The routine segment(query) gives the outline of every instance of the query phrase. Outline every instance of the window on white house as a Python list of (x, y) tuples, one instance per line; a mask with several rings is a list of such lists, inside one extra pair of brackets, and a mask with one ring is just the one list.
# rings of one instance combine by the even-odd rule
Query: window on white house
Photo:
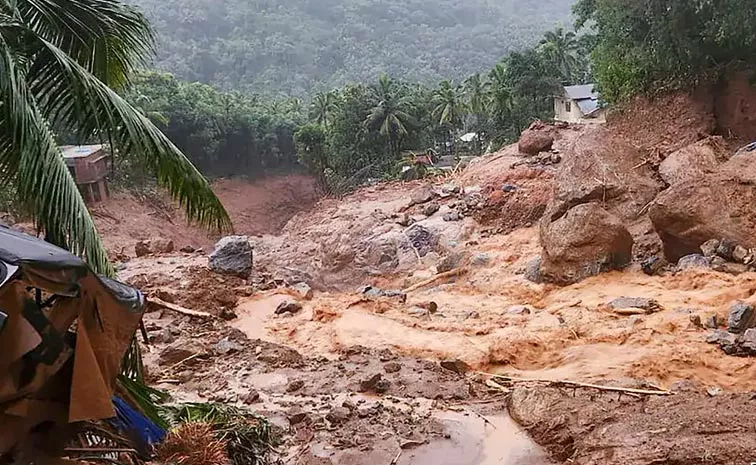
[(571, 102), (566, 100), (565, 105), (566, 112), (570, 113), (571, 111)]

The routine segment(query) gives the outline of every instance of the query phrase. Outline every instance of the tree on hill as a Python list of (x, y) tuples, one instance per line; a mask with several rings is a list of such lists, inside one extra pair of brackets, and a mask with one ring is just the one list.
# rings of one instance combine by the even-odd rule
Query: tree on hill
[(379, 78), (377, 85), (372, 88), (377, 102), (367, 117), (365, 122), (368, 128), (377, 129), (381, 136), (385, 137), (388, 143), (390, 155), (395, 160), (399, 155), (402, 138), (408, 135), (408, 127), (411, 122), (410, 110), (400, 84), (386, 74), (382, 73)]
[(4, 182), (14, 185), (20, 198), (48, 240), (83, 256), (96, 271), (112, 275), (113, 271), (91, 217), (61, 154), (53, 129), (77, 135), (78, 139), (112, 142), (114, 149), (137, 158), (156, 175), (157, 179), (184, 208), (188, 218), (208, 227), (219, 229), (230, 229), (229, 217), (204, 178), (167, 137), (160, 132), (152, 122), (113, 90), (126, 84), (133, 70), (142, 65), (153, 46), (153, 32), (141, 12), (116, 0), (92, 0), (66, 1), (0, 0), (0, 169)]

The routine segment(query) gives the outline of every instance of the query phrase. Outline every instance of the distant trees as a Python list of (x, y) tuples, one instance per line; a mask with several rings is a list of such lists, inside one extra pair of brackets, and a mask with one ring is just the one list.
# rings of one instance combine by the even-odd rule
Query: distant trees
[(399, 155), (402, 139), (409, 134), (407, 127), (411, 124), (410, 107), (403, 88), (399, 83), (390, 78), (387, 74), (383, 73), (379, 78), (378, 83), (372, 89), (375, 95), (375, 104), (365, 121), (368, 128), (377, 129), (381, 135), (387, 139), (390, 155), (395, 158)]

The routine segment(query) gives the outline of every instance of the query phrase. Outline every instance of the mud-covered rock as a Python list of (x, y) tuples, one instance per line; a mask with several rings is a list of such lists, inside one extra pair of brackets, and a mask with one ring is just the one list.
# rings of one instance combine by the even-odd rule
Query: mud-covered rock
[(738, 338), (737, 335), (726, 331), (719, 330), (715, 330), (707, 336), (706, 341), (711, 344), (717, 344), (726, 354), (733, 354), (737, 352), (737, 342)]
[(174, 243), (172, 240), (163, 238), (158, 238), (150, 241), (150, 248), (153, 253), (172, 253), (174, 250)]
[(440, 208), (440, 204), (433, 202), (431, 202), (424, 206), (422, 210), (423, 215), (430, 217), (431, 216), (438, 212)]
[(534, 258), (527, 263), (524, 270), (524, 275), (525, 279), (534, 283), (539, 283), (543, 282), (543, 277), (541, 273), (541, 265), (542, 261), (541, 256)]
[(432, 200), (435, 196), (433, 190), (429, 187), (424, 187), (415, 191), (411, 195), (411, 205), (417, 205), (426, 203)]
[(649, 298), (635, 297), (618, 297), (609, 302), (609, 306), (614, 309), (638, 308), (643, 310), (652, 311), (659, 310), (661, 307), (657, 301)]
[(665, 255), (671, 260), (677, 260), (681, 257), (689, 254), (698, 253), (703, 244), (712, 239), (723, 239), (749, 249), (756, 248), (756, 211), (753, 207), (756, 202), (756, 164), (747, 157), (734, 157), (710, 175), (676, 184), (657, 196), (649, 209), (649, 215), (657, 232), (663, 243)]
[(561, 284), (573, 283), (609, 270), (622, 269), (630, 263), (632, 256), (633, 238), (625, 227), (621, 219), (609, 213), (597, 204), (582, 204), (571, 209), (564, 216), (553, 221), (545, 217), (541, 224), (540, 235), (542, 250), (541, 274), (546, 280)]
[(287, 385), (286, 390), (288, 392), (295, 392), (300, 390), (304, 387), (304, 383), (305, 384), (303, 380), (295, 379), (297, 380), (293, 380)]
[(302, 304), (291, 298), (287, 298), (278, 305), (275, 311), (275, 315), (279, 315), (287, 313), (293, 314), (297, 313), (302, 310)]
[(213, 351), (220, 355), (225, 355), (241, 351), (243, 348), (240, 344), (227, 338), (224, 338), (213, 346)]
[(242, 401), (246, 404), (249, 405), (256, 403), (260, 401), (260, 394), (257, 390), (251, 389), (243, 399)]
[(308, 284), (303, 282), (299, 282), (291, 286), (291, 290), (296, 293), (298, 297), (304, 300), (311, 300), (313, 297), (313, 290)]
[(542, 152), (551, 150), (554, 142), (554, 138), (551, 132), (548, 128), (529, 128), (523, 132), (518, 143), (518, 148), (520, 152), (530, 155), (537, 155)]
[(667, 184), (672, 185), (711, 174), (723, 163), (729, 159), (729, 153), (723, 139), (718, 136), (713, 136), (694, 143), (670, 154), (659, 166), (659, 174)]
[(756, 355), (756, 329), (751, 328), (745, 331), (740, 340), (740, 348), (743, 353), (747, 355)]
[(444, 221), (450, 222), (454, 222), (462, 220), (459, 212), (455, 210), (453, 210), (448, 212), (444, 213), (442, 217)]
[(438, 237), (431, 232), (428, 228), (420, 225), (415, 225), (407, 230), (405, 234), (409, 239), (412, 245), (419, 255), (422, 257), (426, 256), (428, 253), (433, 252), (438, 244)]
[(346, 422), (350, 419), (352, 413), (350, 409), (346, 407), (341, 406), (337, 406), (332, 409), (326, 416), (326, 420), (333, 425), (340, 425)]
[(756, 311), (752, 305), (742, 302), (736, 302), (730, 309), (728, 320), (728, 330), (732, 333), (739, 334), (744, 332), (748, 329), (756, 327)]
[(706, 258), (711, 258), (717, 255), (717, 251), (720, 245), (720, 241), (717, 239), (711, 239), (704, 242), (700, 247), (701, 252)]
[(172, 366), (182, 362), (188, 366), (196, 363), (196, 358), (206, 352), (206, 347), (198, 341), (191, 340), (189, 341), (185, 341), (177, 342), (163, 349), (159, 355), (158, 364), (162, 366)]
[(472, 266), (486, 266), (490, 264), (492, 260), (491, 256), (486, 253), (477, 253), (472, 257), (471, 262)]
[(137, 257), (142, 257), (148, 255), (152, 253), (149, 242), (145, 241), (138, 241), (135, 245), (135, 253)]
[(249, 277), (252, 267), (253, 252), (247, 236), (226, 236), (216, 243), (215, 248), (209, 258), (209, 266), (211, 270), (220, 273), (233, 275), (245, 278)]
[(460, 253), (456, 252), (452, 252), (441, 259), (441, 260), (437, 266), (437, 273), (444, 273), (455, 269), (459, 267), (462, 262), (464, 255)]
[(471, 370), (471, 367), (465, 362), (459, 359), (452, 359), (440, 362), (440, 366), (445, 369), (453, 372), (462, 375)]

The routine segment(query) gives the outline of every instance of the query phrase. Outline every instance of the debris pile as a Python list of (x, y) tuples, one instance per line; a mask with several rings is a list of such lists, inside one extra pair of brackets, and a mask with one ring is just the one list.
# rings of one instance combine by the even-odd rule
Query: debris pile
[(706, 337), (708, 343), (719, 345), (725, 353), (729, 355), (756, 356), (756, 309), (750, 304), (743, 302), (737, 302), (731, 307), (727, 323), (727, 330), (716, 329)]

